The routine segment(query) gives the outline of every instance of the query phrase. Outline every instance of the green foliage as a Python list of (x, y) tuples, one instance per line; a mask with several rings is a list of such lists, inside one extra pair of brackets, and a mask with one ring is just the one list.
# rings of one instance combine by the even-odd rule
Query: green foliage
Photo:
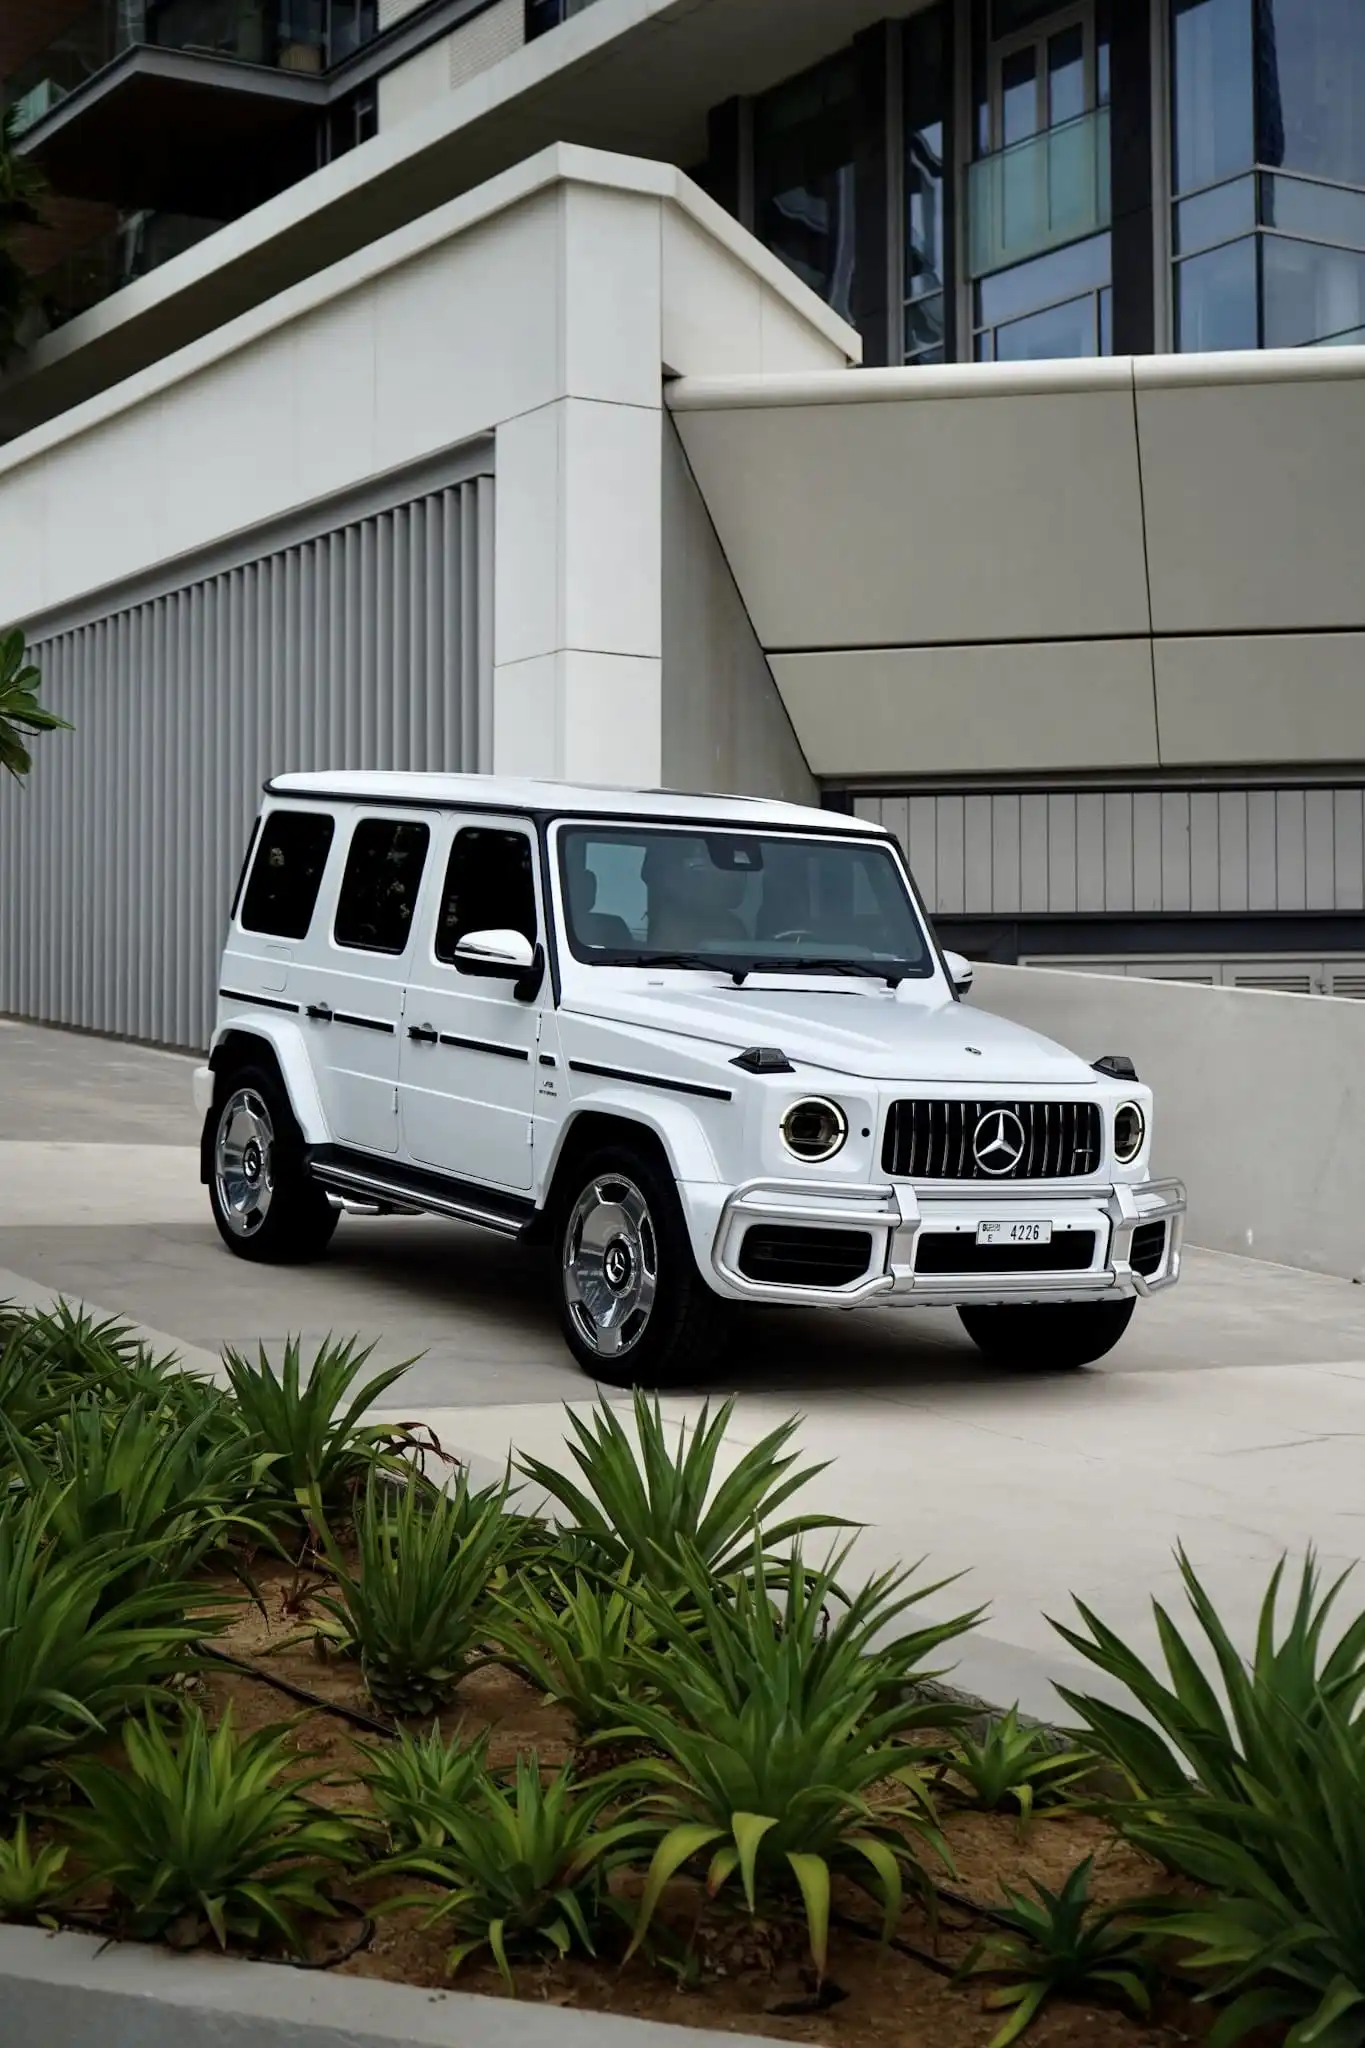
[(185, 1578), (225, 1545), (244, 1519), (238, 1506), (250, 1493), (257, 1470), (241, 1437), (212, 1435), (213, 1411), (204, 1410), (187, 1421), (152, 1411), (141, 1394), (123, 1408), (108, 1406), (96, 1395), (73, 1401), (51, 1434), (45, 1459), (5, 1421), (14, 1465), (28, 1491), (50, 1503), (49, 1530), (58, 1548), (73, 1553), (101, 1540), (142, 1554), (130, 1558), (124, 1571), (110, 1571), (107, 1597), (159, 1577)]
[(357, 1745), (367, 1762), (363, 1775), (375, 1809), (385, 1825), (392, 1848), (397, 1852), (442, 1847), (448, 1838), (446, 1814), (462, 1809), (486, 1770), (487, 1734), (468, 1744), (459, 1738), (448, 1742), (440, 1734), (439, 1724), (435, 1724), (424, 1738), (400, 1730), (394, 1740), (381, 1746)]
[(1144, 2017), (1150, 2009), (1152, 1968), (1144, 1947), (1144, 1937), (1124, 1908), (1099, 1908), (1089, 1898), (1093, 1859), (1089, 1857), (1072, 1871), (1059, 1894), (1032, 1880), (1033, 1900), (1006, 1887), (1006, 1906), (995, 1910), (1006, 1927), (977, 1945), (964, 1962), (961, 1974), (1009, 1975), (1011, 1982), (988, 1995), (987, 2006), (1012, 2012), (992, 2041), (989, 2048), (1004, 2048), (1023, 2034), (1050, 1996), (1118, 1998)]
[[(19, 782), (31, 772), (32, 759), (27, 743), (34, 736), (51, 731), (71, 729), (65, 721), (39, 703), (40, 672), (28, 659), (23, 633), (17, 628), (0, 634), (0, 767)], [(7, 269), (11, 261), (0, 246), (0, 362), (6, 353), (7, 309)], [(3, 164), (3, 153), (0, 149), (0, 168)]]
[[(888, 1936), (902, 1908), (904, 1875), (921, 1888), (927, 1883), (910, 1838), (928, 1842), (947, 1863), (913, 1754), (898, 1738), (943, 1715), (943, 1707), (909, 1703), (904, 1686), (935, 1648), (975, 1625), (974, 1613), (919, 1628), (874, 1648), (900, 1616), (940, 1587), (906, 1590), (909, 1573), (885, 1573), (846, 1598), (836, 1588), (845, 1549), (820, 1572), (775, 1567), (754, 1537), (750, 1571), (718, 1589), (699, 1557), (683, 1563), (684, 1586), (699, 1627), (655, 1592), (640, 1599), (661, 1647), (639, 1649), (637, 1660), (655, 1698), (634, 1702), (626, 1721), (603, 1739), (631, 1736), (651, 1743), (668, 1761), (643, 1760), (638, 1773), (657, 1788), (649, 1804), (659, 1832), (632, 1946), (641, 1944), (665, 1886), (685, 1863), (709, 1849), (708, 1889), (715, 1896), (738, 1876), (751, 1914), (762, 1895), (800, 1892), (813, 1956), (822, 1976), (826, 1962), (832, 1872), (843, 1870), (880, 1898)], [(890, 1780), (907, 1796), (871, 1804), (868, 1792)]]
[(372, 1473), (356, 1522), (358, 1564), (352, 1572), (329, 1533), (324, 1539), (336, 1591), (317, 1600), (324, 1616), (313, 1625), (320, 1640), (359, 1658), (362, 1675), (375, 1705), (397, 1717), (429, 1717), (448, 1704), (475, 1659), (489, 1619), (489, 1586), (519, 1536), (516, 1523), (504, 1514), (507, 1484), (472, 1495), (463, 1474), (448, 1494), (413, 1483), (398, 1484)]
[(1182, 1549), (1177, 1554), (1185, 1592), (1226, 1695), (1226, 1707), (1192, 1648), (1161, 1604), (1152, 1605), (1167, 1672), (1161, 1676), (1081, 1602), (1076, 1603), (1088, 1635), (1053, 1624), (1073, 1649), (1126, 1689), (1139, 1709), (1135, 1714), (1104, 1699), (1059, 1689), (1084, 1723), (1092, 1748), (1126, 1774), (1136, 1798), (1119, 1816), (1132, 1839), (1170, 1866), (1181, 1867), (1161, 1813), (1171, 1804), (1183, 1807), (1192, 1790), (1219, 1804), (1205, 1816), (1207, 1826), (1239, 1841), (1245, 1833), (1246, 1779), (1269, 1784), (1284, 1752), (1293, 1753), (1303, 1731), (1355, 1718), (1365, 1692), (1365, 1613), (1344, 1628), (1329, 1654), (1324, 1654), (1324, 1633), (1347, 1574), (1321, 1595), (1319, 1570), (1311, 1553), (1303, 1565), (1298, 1592), (1283, 1636), (1276, 1630), (1284, 1561), (1277, 1565), (1262, 1603), (1252, 1659), (1244, 1661)]
[(591, 1737), (620, 1719), (637, 1681), (636, 1647), (651, 1637), (643, 1610), (632, 1594), (630, 1564), (604, 1584), (594, 1576), (577, 1571), (571, 1584), (552, 1568), (547, 1574), (549, 1597), (533, 1580), (515, 1581), (512, 1597), (501, 1597), (485, 1628), (509, 1665), (552, 1701), (569, 1709), (579, 1737)]
[(29, 1841), (27, 1817), (21, 1813), (13, 1834), (7, 1839), (0, 1837), (0, 1920), (11, 1922), (39, 1922), (52, 1926), (51, 1911), (71, 1889), (71, 1883), (63, 1875), (69, 1852), (66, 1847), (50, 1841), (33, 1851)]
[(283, 1774), (297, 1759), (285, 1728), (268, 1728), (239, 1739), (228, 1708), (212, 1734), (198, 1708), (192, 1708), (174, 1737), (155, 1716), (129, 1722), (124, 1731), (125, 1769), (89, 1760), (66, 1767), (90, 1806), (74, 1823), (74, 1839), (94, 1878), (107, 1882), (127, 1909), (133, 1933), (142, 1938), (172, 1937), (178, 1945), (197, 1945), (209, 1929), (222, 1948), (233, 1935), (253, 1943), (272, 1932), (294, 1953), (302, 1946), (297, 1914), (333, 1912), (322, 1884), (352, 1855), (354, 1823), (318, 1808), (302, 1794), (319, 1776), (289, 1779)]
[[(620, 1804), (627, 1780), (615, 1773), (578, 1786), (567, 1767), (545, 1782), (534, 1752), (519, 1757), (511, 1787), (484, 1773), (468, 1799), (443, 1808), (439, 1817), (444, 1839), (440, 1847), (395, 1859), (388, 1869), (429, 1880), (443, 1889), (425, 1924), (449, 1921), (457, 1938), (448, 1958), (453, 1973), (475, 1952), (487, 1946), (510, 1990), (515, 1990), (511, 1964), (519, 1953), (547, 1949), (562, 1958), (576, 1946), (595, 1954), (594, 1933), (603, 1916), (604, 1888), (611, 1871), (637, 1856), (644, 1831), (634, 1803)], [(391, 1900), (387, 1908), (430, 1902), (423, 1896)]]
[(1093, 1759), (1080, 1749), (1057, 1750), (1039, 1728), (1020, 1728), (1017, 1707), (1013, 1707), (992, 1723), (979, 1741), (964, 1735), (944, 1759), (944, 1775), (966, 1787), (974, 1804), (988, 1811), (1015, 1809), (1025, 1821), (1036, 1807), (1057, 1801), (1093, 1768)]
[(147, 1558), (147, 1552), (116, 1542), (101, 1542), (64, 1552), (50, 1539), (51, 1502), (12, 1494), (0, 1502), (0, 1798), (40, 1776), (68, 1751), (100, 1743), (119, 1716), (147, 1701), (159, 1686), (188, 1667), (190, 1645), (213, 1626), (206, 1619), (186, 1620), (187, 1605), (202, 1598), (203, 1589), (161, 1578), (108, 1601), (108, 1582), (124, 1578)]
[(360, 1418), (410, 1369), (411, 1359), (386, 1369), (355, 1388), (373, 1350), (352, 1339), (342, 1343), (327, 1342), (319, 1350), (305, 1379), (299, 1340), (287, 1341), (278, 1374), (261, 1346), (255, 1363), (231, 1348), (224, 1352), (224, 1366), (252, 1455), (273, 1460), (270, 1490), (286, 1511), (303, 1520), (319, 1503), (325, 1512), (346, 1506), (377, 1461), (391, 1460), (408, 1438), (402, 1429), (364, 1424)]
[(585, 1550), (589, 1544), (598, 1568), (617, 1574), (631, 1561), (639, 1575), (668, 1588), (681, 1584), (685, 1558), (696, 1557), (712, 1574), (723, 1576), (738, 1568), (748, 1553), (755, 1524), (762, 1525), (766, 1545), (771, 1549), (817, 1530), (851, 1526), (835, 1518), (807, 1514), (770, 1526), (771, 1517), (826, 1466), (795, 1469), (796, 1454), (785, 1450), (799, 1427), (799, 1418), (783, 1424), (745, 1452), (727, 1478), (715, 1485), (717, 1458), (735, 1406), (732, 1399), (712, 1419), (707, 1405), (692, 1430), (681, 1424), (676, 1449), (669, 1449), (659, 1403), (636, 1391), (633, 1414), (639, 1449), (610, 1406), (600, 1404), (589, 1423), (570, 1413), (571, 1450), (589, 1491), (537, 1459), (523, 1459), (518, 1470), (543, 1489), (568, 1513), (568, 1533)]

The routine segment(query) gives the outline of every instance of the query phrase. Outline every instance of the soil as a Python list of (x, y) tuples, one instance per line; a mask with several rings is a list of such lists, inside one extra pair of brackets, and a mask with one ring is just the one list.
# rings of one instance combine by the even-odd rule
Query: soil
[[(1002, 1903), (1004, 1886), (1027, 1891), (1031, 1879), (1056, 1890), (1083, 1857), (1094, 1857), (1093, 1895), (1105, 1903), (1170, 1888), (1166, 1875), (1093, 1816), (1045, 1809), (1022, 1828), (1017, 1816), (974, 1812), (945, 1798), (938, 1814), (954, 1868), (931, 1873), (946, 1893), (932, 1920), (920, 1904), (907, 1906), (891, 1948), (880, 1945), (876, 1914), (855, 1887), (837, 1886), (827, 1985), (817, 1999), (798, 1925), (766, 1926), (707, 1905), (700, 1886), (686, 1879), (669, 1888), (659, 1918), (681, 1945), (694, 1936), (701, 1977), (682, 1986), (661, 1964), (640, 1958), (622, 1966), (626, 1934), (598, 1959), (532, 1961), (516, 1967), (517, 1995), (526, 2000), (834, 2048), (986, 2048), (1006, 2016), (987, 2007), (991, 1979), (955, 1982), (952, 1973), (991, 1924), (976, 1908)], [(309, 1793), (321, 1803), (354, 1809), (365, 1804), (357, 1745), (380, 1745), (382, 1724), (352, 1663), (319, 1657), (305, 1640), (307, 1600), (293, 1571), (266, 1563), (254, 1573), (265, 1611), (245, 1604), (213, 1643), (250, 1672), (212, 1661), (194, 1687), (211, 1716), (230, 1706), (241, 1731), (292, 1720), (300, 1771), (328, 1773)], [(392, 1888), (359, 1874), (344, 1887), (348, 1901), (338, 1921), (318, 1927), (310, 1959), (333, 1975), (352, 1975), (447, 1991), (449, 1932), (416, 1908), (365, 1918)], [(440, 1724), (445, 1735), (490, 1732), (490, 1761), (504, 1767), (531, 1747), (551, 1770), (575, 1755), (571, 1723), (514, 1675), (491, 1667), (468, 1677)], [(1205, 2039), (1215, 2015), (1170, 1988), (1146, 2022), (1109, 2007), (1047, 2003), (1026, 2036), (1034, 2048), (1162, 2048)], [(509, 1995), (496, 1969), (476, 1956), (459, 1974), (457, 1989), (495, 1998)], [(316, 1697), (315, 1707), (281, 1693), (282, 1681)]]

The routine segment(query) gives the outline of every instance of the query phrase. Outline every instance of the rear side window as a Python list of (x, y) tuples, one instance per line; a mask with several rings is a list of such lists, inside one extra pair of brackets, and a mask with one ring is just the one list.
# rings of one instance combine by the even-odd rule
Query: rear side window
[(346, 864), (334, 927), (334, 937), (338, 946), (400, 956), (406, 949), (428, 849), (429, 829), (425, 824), (375, 818), (362, 820), (355, 829)]
[(436, 959), (453, 964), (457, 944), (469, 933), (494, 930), (514, 930), (533, 943), (538, 936), (531, 839), (525, 832), (471, 827), (456, 833), (448, 865), (435, 942)]
[(241, 913), (241, 926), (248, 931), (291, 940), (302, 940), (307, 936), (334, 833), (334, 817), (316, 812), (279, 810), (271, 813), (262, 824)]

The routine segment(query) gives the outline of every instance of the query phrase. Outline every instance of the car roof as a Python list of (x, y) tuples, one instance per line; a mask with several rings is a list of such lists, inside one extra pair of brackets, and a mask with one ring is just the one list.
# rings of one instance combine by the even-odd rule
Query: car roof
[(280, 774), (265, 784), (267, 795), (370, 804), (489, 810), (545, 816), (584, 815), (701, 822), (755, 828), (766, 827), (887, 836), (881, 826), (840, 813), (761, 798), (584, 785), (545, 780), (476, 775), (386, 771), (319, 771)]

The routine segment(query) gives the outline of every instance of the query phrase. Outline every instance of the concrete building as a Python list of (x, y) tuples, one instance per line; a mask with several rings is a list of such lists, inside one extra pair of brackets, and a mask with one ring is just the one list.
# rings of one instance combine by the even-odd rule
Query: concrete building
[(0, 804), (0, 868), (23, 879), (0, 949), (0, 1009), (189, 1045), (203, 1033), (219, 925), (260, 779), (272, 767), (455, 766), (820, 795), (898, 830), (947, 940), (983, 958), (1062, 961), (1196, 979), (1365, 994), (1365, 294), (1365, 10), (1341, 0), (613, 0), (14, 0), (0, 18), (0, 85), (53, 189), (48, 226), (22, 249), (40, 284), (29, 347), (0, 380), (0, 618), (24, 621), (73, 735), (46, 744), (32, 788)]

